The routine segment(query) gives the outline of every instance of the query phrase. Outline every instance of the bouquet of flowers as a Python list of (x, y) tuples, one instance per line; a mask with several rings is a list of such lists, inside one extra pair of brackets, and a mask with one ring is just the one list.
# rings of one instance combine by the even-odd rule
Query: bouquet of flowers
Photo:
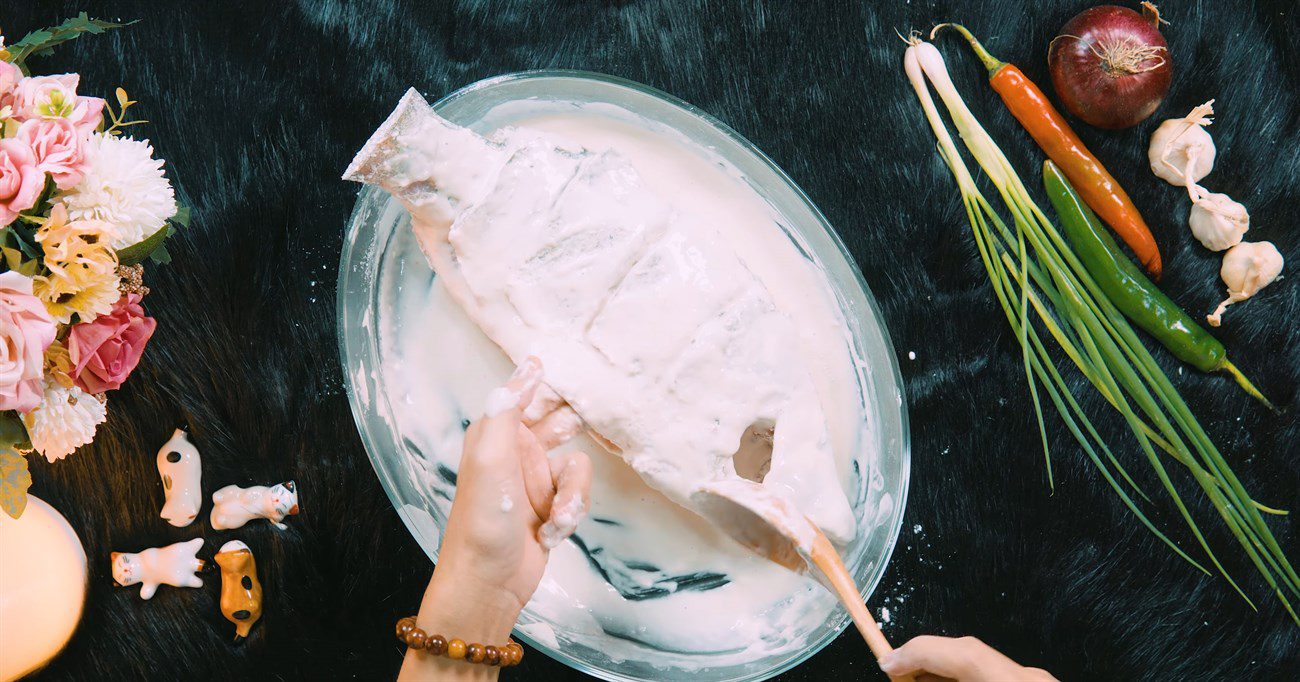
[(134, 139), (125, 132), (146, 121), (128, 120), (127, 109), (135, 104), (120, 87), (116, 91), (116, 107), (104, 99), (80, 94), (78, 74), (31, 75), (26, 63), (29, 56), (45, 54), (57, 43), (123, 26), (90, 18), (84, 13), (58, 26), (33, 32), (7, 48), (0, 35), (0, 442), (0, 506), (15, 519), (22, 513), (31, 481), (25, 456), (38, 452), (53, 463), (93, 440), (97, 427), (106, 420), (107, 393), (119, 388), (136, 366), (157, 322), (144, 313), (143, 262), (170, 260), (162, 242), (188, 220), (188, 211), (178, 206), (172, 188), (148, 140)]

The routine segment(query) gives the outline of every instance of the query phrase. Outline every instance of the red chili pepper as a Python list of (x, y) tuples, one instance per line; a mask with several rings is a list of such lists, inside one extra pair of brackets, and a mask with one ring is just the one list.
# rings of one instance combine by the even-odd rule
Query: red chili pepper
[(943, 24), (935, 28), (950, 27), (963, 34), (989, 72), (991, 85), (1014, 116), (1065, 175), (1084, 200), (1133, 251), (1145, 269), (1158, 281), (1162, 272), (1161, 256), (1153, 236), (1136, 207), (1118, 182), (1088, 149), (1040, 89), (1015, 66), (992, 57), (965, 27), (957, 24)]

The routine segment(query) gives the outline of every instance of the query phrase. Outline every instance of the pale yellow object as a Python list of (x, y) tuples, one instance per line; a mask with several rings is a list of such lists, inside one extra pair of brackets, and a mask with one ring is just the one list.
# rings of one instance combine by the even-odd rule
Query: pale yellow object
[(48, 504), (29, 494), (25, 511), (19, 520), (0, 513), (0, 680), (6, 682), (17, 679), (38, 668), (55, 656), (71, 638), (82, 613), (87, 587), (87, 568), (86, 557), (79, 538), (64, 518)]

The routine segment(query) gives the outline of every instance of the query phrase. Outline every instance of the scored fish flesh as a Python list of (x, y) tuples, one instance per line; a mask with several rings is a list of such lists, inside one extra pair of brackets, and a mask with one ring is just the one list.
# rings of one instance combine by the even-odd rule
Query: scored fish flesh
[(592, 152), (527, 128), (506, 128), (487, 138), (440, 118), (417, 92), (410, 90), (353, 161), (343, 178), (383, 187), (408, 208), (420, 247), (449, 293), (491, 340), (518, 364), (531, 355), (540, 359), (546, 373), (542, 410), (572, 409), (591, 433), (626, 460), (647, 483), (678, 503), (707, 516), (691, 499), (707, 483), (738, 479), (735, 456), (744, 437), (771, 432), (772, 454), (761, 483), (767, 492), (788, 501), (838, 543), (854, 537), (856, 522), (839, 480), (823, 413), (791, 319), (776, 308), (770, 294), (713, 227), (672, 208), (642, 183), (634, 167), (615, 150)]

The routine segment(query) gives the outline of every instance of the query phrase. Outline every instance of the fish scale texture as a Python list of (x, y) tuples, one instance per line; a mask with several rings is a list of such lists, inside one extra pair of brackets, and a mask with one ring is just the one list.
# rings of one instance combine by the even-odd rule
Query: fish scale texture
[[(1136, 523), (1054, 416), (1048, 420), (1056, 488), (1050, 489), (1017, 346), (992, 296), (954, 186), (902, 71), (900, 32), (958, 19), (984, 39), (989, 49), (1047, 87), (1046, 46), (1058, 28), (1087, 2), (708, 2), (700, 0), (543, 2), (256, 1), (248, 2), (14, 2), (3, 11), (10, 39), (73, 14), (142, 20), (129, 29), (70, 43), (32, 64), (41, 72), (80, 71), (84, 92), (105, 95), (123, 85), (150, 123), (133, 131), (153, 141), (195, 220), (170, 242), (173, 264), (149, 269), (147, 307), (160, 326), (135, 376), (109, 402), (110, 420), (92, 446), (57, 464), (33, 461), (34, 492), (61, 509), (81, 535), (91, 562), (90, 596), (80, 628), (69, 647), (38, 680), (392, 679), (402, 659), (392, 624), (417, 608), (431, 567), (382, 492), (354, 428), (337, 357), (334, 294), (342, 232), (358, 187), (338, 180), (351, 156), (410, 84), (433, 99), (478, 79), (523, 69), (568, 68), (605, 72), (647, 83), (692, 103), (752, 139), (801, 185), (839, 230), (884, 311), (904, 375), (911, 418), (913, 475), (903, 534), (871, 606), (890, 610), (884, 631), (897, 644), (919, 634), (976, 635), (1015, 658), (1071, 680), (1293, 679), (1300, 666), (1300, 634), (1187, 476), (1172, 463), (1173, 477), (1224, 563), (1259, 607), (1256, 614), (1219, 577), (1200, 575)], [(1158, 122), (1215, 97), (1218, 165), (1203, 184), (1246, 204), (1252, 216), (1251, 240), (1272, 239), (1294, 269), (1300, 266), (1300, 100), (1300, 13), (1285, 2), (1168, 2), (1165, 30), (1176, 67), (1170, 95), (1153, 119), (1123, 132), (1076, 128), (1140, 206), (1165, 255), (1164, 290), (1198, 317), (1222, 297), (1217, 255), (1201, 249), (1185, 226), (1188, 198), (1146, 170), (1146, 141)], [(1204, 376), (1154, 352), (1250, 491), (1266, 504), (1300, 511), (1300, 324), (1300, 292), (1290, 275), (1229, 312), (1218, 334), (1242, 369), (1287, 412), (1269, 415), (1223, 378)], [(266, 601), (264, 617), (241, 645), (218, 609), (219, 577), (210, 572), (202, 589), (163, 588), (149, 603), (111, 585), (108, 552), (132, 551), (201, 536), (206, 558), (230, 538), (244, 540), (256, 555)], [(937, 40), (963, 96), (1046, 207), (1036, 179), (1042, 156), (985, 85), (984, 71), (963, 44), (948, 35)], [(153, 453), (183, 423), (203, 456), (204, 513), (190, 528), (173, 528), (157, 517), (163, 497)], [(261, 522), (219, 533), (208, 527), (211, 492), (228, 483), (263, 484), (296, 480), (303, 510), (280, 532)], [(1155, 502), (1145, 507), (1163, 530), (1201, 557), (1116, 416), (1073, 376), (1084, 405)], [(882, 679), (862, 642), (850, 632), (782, 680)], [(535, 652), (507, 679), (578, 680), (581, 675)], [(1300, 562), (1300, 531), (1292, 519), (1268, 518), (1286, 554)]]

